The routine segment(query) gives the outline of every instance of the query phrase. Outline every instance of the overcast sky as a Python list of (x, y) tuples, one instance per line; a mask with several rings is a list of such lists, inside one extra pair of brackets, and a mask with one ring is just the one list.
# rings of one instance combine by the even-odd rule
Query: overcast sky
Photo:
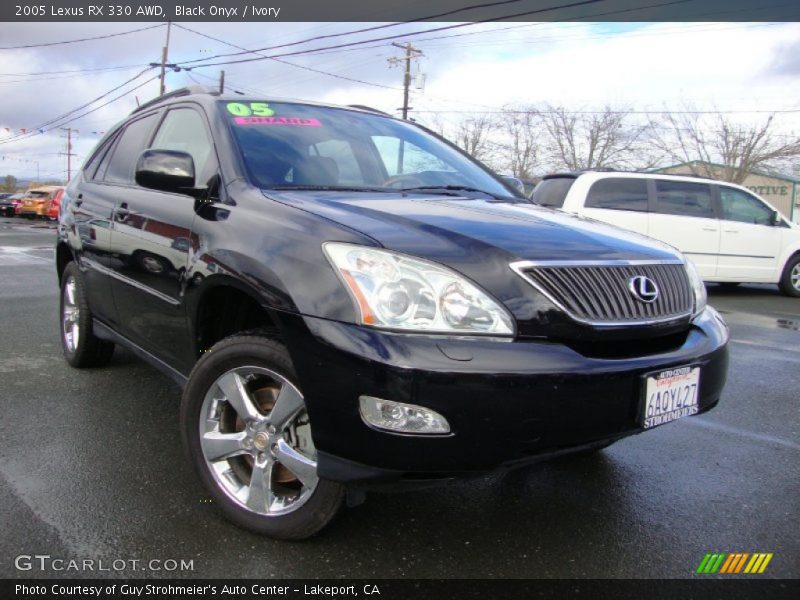
[[(291, 48), (297, 50), (404, 32), (415, 33), (408, 39), (425, 54), (416, 64), (426, 80), (423, 90), (413, 89), (414, 118), (429, 122), (436, 114), (442, 123), (451, 125), (474, 111), (492, 111), (509, 103), (550, 103), (581, 111), (612, 105), (641, 111), (685, 106), (726, 111), (796, 111), (775, 116), (784, 136), (800, 129), (800, 23), (516, 23), (477, 25), (426, 35), (423, 31), (450, 24), (410, 24)], [(22, 128), (32, 128), (90, 101), (136, 75), (151, 62), (158, 61), (167, 28), (163, 27), (108, 39), (38, 48), (0, 51), (0, 175), (36, 176), (36, 160), (42, 178), (64, 178), (66, 170), (63, 133), (57, 130), (19, 141), (1, 143)], [(358, 83), (267, 60), (167, 74), (168, 90), (196, 83), (213, 84), (224, 67), (228, 87), (267, 99), (274, 96), (327, 101), (342, 104), (366, 104), (395, 114), (402, 103), (402, 70), (389, 66), (387, 59), (402, 53), (386, 42), (361, 48), (285, 58), (295, 64), (370, 83)], [(246, 48), (272, 46), (310, 37), (369, 27), (368, 23), (185, 23), (187, 27)], [(147, 23), (54, 23), (20, 24), (0, 23), (0, 46), (4, 47), (89, 37), (147, 27)], [(74, 150), (79, 164), (104, 132), (141, 102), (158, 94), (158, 82), (152, 82), (119, 100), (68, 125), (79, 130)], [(173, 25), (169, 61), (178, 63), (237, 50)], [(157, 74), (154, 69), (116, 93), (74, 114), (86, 111)], [(746, 120), (767, 118), (765, 114), (737, 112), (734, 117)], [(26, 74), (80, 69), (77, 73), (38, 75)]]

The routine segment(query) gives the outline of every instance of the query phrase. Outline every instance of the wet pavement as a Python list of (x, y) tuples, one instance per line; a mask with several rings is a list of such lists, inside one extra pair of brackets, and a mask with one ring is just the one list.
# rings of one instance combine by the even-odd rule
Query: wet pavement
[(596, 455), (561, 459), (522, 470), (415, 492), (369, 495), (364, 505), (346, 511), (318, 537), (302, 543), (277, 542), (242, 531), (221, 518), (202, 490), (181, 447), (178, 427), (179, 391), (172, 382), (125, 351), (118, 351), (109, 368), (79, 371), (69, 368), (61, 357), (58, 334), (56, 282), (52, 257), (53, 230), (12, 219), (0, 219), (0, 375), (3, 415), (0, 426), (0, 577), (74, 575), (50, 570), (16, 571), (13, 558), (21, 554), (96, 560), (192, 560), (194, 570), (181, 572), (123, 570), (121, 575), (225, 577), (505, 577), (691, 577), (706, 552), (773, 552), (765, 577), (800, 577), (800, 324), (800, 299), (783, 298), (772, 286), (744, 286), (728, 291), (709, 284), (711, 302), (723, 312), (732, 329), (730, 378), (721, 404), (707, 415), (682, 420), (620, 442)]

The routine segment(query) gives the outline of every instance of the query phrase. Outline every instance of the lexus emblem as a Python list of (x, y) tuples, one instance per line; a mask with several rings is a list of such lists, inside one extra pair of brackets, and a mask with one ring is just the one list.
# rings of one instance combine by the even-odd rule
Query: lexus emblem
[(659, 290), (655, 282), (648, 277), (639, 275), (629, 279), (628, 286), (630, 293), (638, 300), (648, 304), (657, 301), (659, 294)]

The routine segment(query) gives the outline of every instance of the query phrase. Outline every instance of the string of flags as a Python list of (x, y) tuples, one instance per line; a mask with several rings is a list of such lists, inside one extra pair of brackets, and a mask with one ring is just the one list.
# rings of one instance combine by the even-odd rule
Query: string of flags
[[(2, 129), (9, 135), (17, 135), (19, 134), (26, 135), (30, 133), (35, 132), (39, 134), (45, 134), (45, 129), (21, 128), (15, 128), (3, 127)], [(87, 133), (94, 135), (103, 135), (107, 132), (103, 131), (90, 131)], [(78, 134), (81, 133), (77, 130), (73, 131)]]
[(30, 159), (26, 159), (18, 158), (11, 156), (4, 155), (0, 156), (0, 160), (5, 161), (12, 161), (24, 163), (31, 163), (38, 164), (40, 161)]

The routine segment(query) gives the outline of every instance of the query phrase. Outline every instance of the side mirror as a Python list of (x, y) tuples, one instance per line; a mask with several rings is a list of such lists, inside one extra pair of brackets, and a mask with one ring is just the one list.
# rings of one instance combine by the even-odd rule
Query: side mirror
[(777, 226), (781, 224), (782, 220), (779, 211), (775, 210), (774, 210), (771, 215), (771, 221), (770, 221), (772, 226)]
[(519, 192), (524, 195), (525, 191), (524, 185), (522, 181), (516, 177), (510, 176), (500, 176), (506, 183)]
[(166, 192), (189, 194), (195, 185), (195, 172), (193, 160), (190, 154), (179, 151), (154, 149), (144, 150), (139, 158), (135, 172), (135, 181), (139, 186)]

